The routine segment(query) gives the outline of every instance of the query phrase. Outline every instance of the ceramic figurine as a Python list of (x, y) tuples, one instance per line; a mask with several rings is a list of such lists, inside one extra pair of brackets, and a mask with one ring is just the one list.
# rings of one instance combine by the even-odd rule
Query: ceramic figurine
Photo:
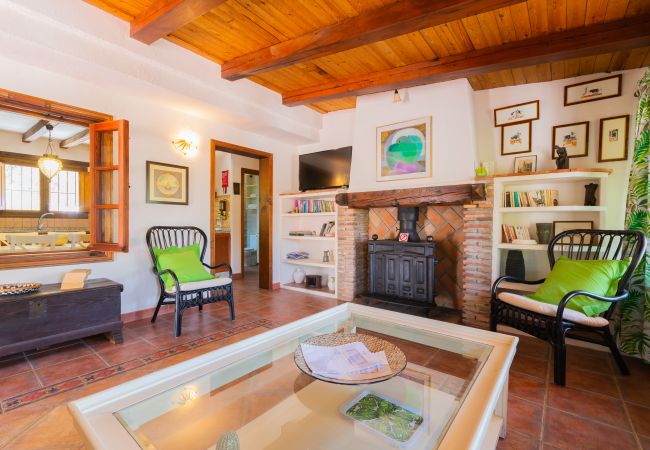
[(556, 161), (556, 165), (557, 169), (569, 169), (569, 160), (566, 148), (555, 145), (554, 149), (557, 155)]
[(596, 206), (596, 191), (598, 187), (598, 184), (594, 183), (590, 183), (590, 184), (585, 185), (585, 195), (584, 206)]
[(306, 275), (304, 270), (300, 268), (296, 268), (293, 273), (293, 279), (296, 284), (302, 284), (305, 280), (305, 275)]

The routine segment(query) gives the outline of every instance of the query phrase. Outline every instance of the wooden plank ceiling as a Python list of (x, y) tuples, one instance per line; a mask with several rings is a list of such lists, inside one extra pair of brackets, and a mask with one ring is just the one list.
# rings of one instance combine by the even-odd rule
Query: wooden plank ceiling
[[(598, 36), (610, 45), (581, 53), (579, 48), (561, 53), (572, 57), (561, 59), (540, 53), (539, 61), (514, 62), (495, 71), (469, 70), (465, 73), (472, 87), (476, 90), (553, 80), (594, 73), (636, 68), (650, 65), (650, 27), (643, 16), (650, 13), (650, 0), (536, 0), (520, 1), (478, 0), (458, 2), (466, 11), (455, 11), (452, 2), (427, 0), (448, 12), (444, 17), (463, 17), (433, 26), (441, 18), (426, 14), (427, 2), (414, 0), (91, 0), (86, 1), (132, 24), (132, 36), (146, 42), (154, 40), (156, 32), (170, 41), (225, 66), (223, 74), (232, 80), (247, 75), (233, 63), (271, 61), (271, 70), (260, 65), (249, 79), (282, 94), (287, 104), (305, 104), (322, 113), (355, 107), (357, 97), (348, 93), (361, 93), (419, 84), (416, 80), (401, 81), (393, 86), (385, 80), (398, 68), (410, 72), (432, 62), (444, 66), (451, 56), (466, 61), (470, 56), (483, 58), (483, 53), (515, 45), (517, 41), (535, 42), (534, 38), (586, 27), (621, 24), (616, 30)], [(322, 47), (311, 53), (306, 52), (289, 62), (281, 62), (278, 55), (288, 47), (304, 46), (304, 39), (320, 44), (336, 32), (352, 34), (344, 27), (346, 23), (372, 32), (338, 39), (339, 46)], [(416, 27), (414, 31), (403, 34), (381, 24), (382, 12), (393, 11), (403, 30)], [(142, 19), (152, 15), (161, 15), (165, 18), (143, 30)], [(365, 91), (356, 88), (362, 85), (367, 88), (369, 82), (357, 83), (370, 78), (384, 87), (372, 87)], [(310, 92), (327, 86), (334, 95)], [(411, 10), (396, 14), (405, 3), (410, 4)], [(427, 68), (429, 77), (442, 69)], [(487, 11), (467, 16), (467, 11)], [(494, 10), (490, 5), (509, 5)], [(424, 13), (412, 13), (416, 6)], [(144, 40), (136, 33), (147, 34)], [(395, 36), (379, 40), (378, 36)]]

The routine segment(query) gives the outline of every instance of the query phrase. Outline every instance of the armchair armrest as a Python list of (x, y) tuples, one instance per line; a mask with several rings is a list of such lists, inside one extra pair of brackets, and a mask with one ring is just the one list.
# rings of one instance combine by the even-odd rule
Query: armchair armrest
[(203, 262), (202, 263), (203, 265), (208, 268), (212, 270), (215, 270), (221, 267), (226, 267), (228, 270), (229, 278), (232, 278), (232, 268), (229, 264), (225, 263), (221, 263), (214, 266), (212, 266)]
[(492, 298), (496, 300), (496, 292), (499, 285), (500, 284), (505, 281), (518, 283), (530, 285), (534, 285), (543, 283), (546, 279), (536, 280), (525, 280), (514, 277), (509, 275), (505, 275), (500, 277), (493, 283), (492, 290)]
[(174, 282), (176, 290), (175, 291), (177, 296), (180, 295), (181, 290), (179, 281), (176, 275), (172, 270), (168, 269), (163, 270), (158, 272), (155, 268), (153, 270), (160, 279), (164, 290), (164, 283), (162, 280), (162, 275), (169, 274), (172, 278)]
[(612, 297), (606, 297), (591, 293), (587, 291), (581, 290), (575, 290), (566, 294), (563, 298), (558, 305), (556, 317), (558, 321), (562, 319), (564, 310), (573, 297), (580, 296), (584, 296), (592, 298), (598, 300), (604, 301), (612, 303), (618, 302), (627, 298), (629, 294), (628, 290), (624, 290), (622, 294), (618, 296)]

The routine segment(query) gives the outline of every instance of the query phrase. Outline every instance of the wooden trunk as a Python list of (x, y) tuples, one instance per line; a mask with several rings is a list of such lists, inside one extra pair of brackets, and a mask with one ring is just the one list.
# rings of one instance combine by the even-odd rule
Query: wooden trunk
[(42, 286), (38, 292), (28, 294), (4, 297), (0, 301), (0, 357), (24, 351), (42, 348), (67, 341), (104, 333), (110, 333), (109, 338), (116, 343), (122, 343), (121, 299), (122, 285), (107, 279), (87, 280), (84, 288), (64, 291), (60, 289), (60, 284), (50, 284)]

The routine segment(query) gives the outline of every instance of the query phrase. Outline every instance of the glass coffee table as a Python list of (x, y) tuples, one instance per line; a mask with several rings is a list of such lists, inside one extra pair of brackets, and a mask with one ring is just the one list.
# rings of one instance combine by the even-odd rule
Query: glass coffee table
[[(508, 373), (516, 348), (516, 337), (431, 320), (355, 304), (344, 304), (73, 402), (69, 406), (77, 426), (92, 449), (276, 449), (280, 450), (317, 449), (327, 450), (397, 448), (422, 449), (467, 449), (494, 448), (499, 436), (505, 436)], [(294, 363), (294, 352), (299, 343), (313, 336), (337, 331), (362, 333), (378, 336), (395, 344), (406, 354), (408, 364), (401, 374), (386, 381), (362, 385), (340, 385), (316, 380), (303, 373)]]

